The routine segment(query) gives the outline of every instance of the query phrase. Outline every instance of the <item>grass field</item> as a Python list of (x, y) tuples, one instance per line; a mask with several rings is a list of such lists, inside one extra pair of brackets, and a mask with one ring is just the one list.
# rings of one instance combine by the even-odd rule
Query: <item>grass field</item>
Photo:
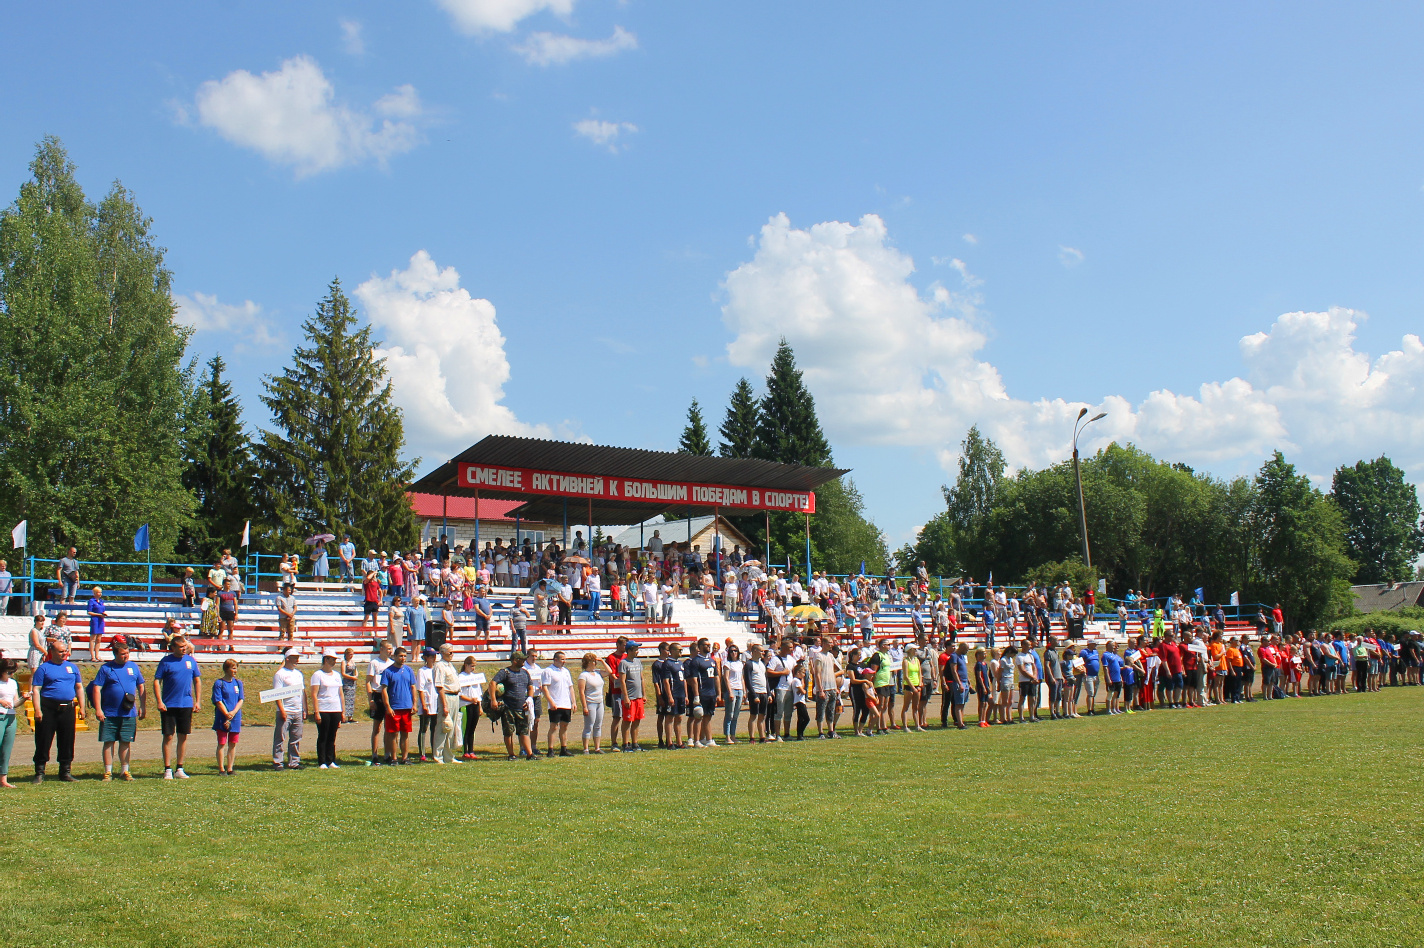
[(1417, 945), (1424, 939), (1419, 795), (1424, 788), (1424, 688), (1395, 688), (1383, 693), (994, 729), (553, 761), (267, 773), (171, 782), (48, 784), (3, 794), (7, 943), (17, 945), (763, 945), (1103, 945), (1178, 946)]

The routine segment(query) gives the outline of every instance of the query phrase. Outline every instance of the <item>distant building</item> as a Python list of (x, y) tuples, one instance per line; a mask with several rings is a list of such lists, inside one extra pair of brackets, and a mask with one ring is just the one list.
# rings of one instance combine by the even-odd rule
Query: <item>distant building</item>
[(711, 555), (719, 538), (723, 554), (730, 554), (737, 545), (746, 556), (751, 548), (750, 540), (725, 518), (706, 515), (688, 519), (667, 521), (660, 516), (628, 528), (612, 537), (613, 542), (634, 550), (647, 548), (647, 542), (658, 531), (665, 548), (676, 542), (680, 548), (699, 546), (704, 560)]
[[(422, 523), (421, 548), (437, 541), (442, 533), (448, 534), (451, 547), (462, 545), (468, 548), (474, 545), (476, 534), (476, 501), (472, 497), (448, 496), (410, 492), (409, 496), (418, 520)], [(537, 547), (549, 539), (563, 539), (563, 526), (517, 520), (509, 513), (523, 502), (510, 500), (482, 499), (479, 503), (478, 535), (481, 547), (501, 539), (507, 544), (521, 545), (526, 537), (532, 539)], [(570, 538), (574, 531), (571, 525)]]
[(1424, 606), (1424, 580), (1394, 584), (1364, 585), (1352, 587), (1356, 609), (1363, 613), (1394, 611), (1413, 606)]

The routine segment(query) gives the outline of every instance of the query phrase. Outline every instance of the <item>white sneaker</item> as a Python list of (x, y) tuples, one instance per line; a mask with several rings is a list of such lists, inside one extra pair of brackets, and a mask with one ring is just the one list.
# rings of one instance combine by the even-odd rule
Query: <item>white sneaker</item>
[(704, 746), (711, 747), (716, 747), (721, 746), (714, 740), (707, 740)]
[(170, 769), (165, 769), (163, 776), (163, 779), (168, 780), (172, 780), (174, 777), (173, 771)]
[(179, 779), (187, 779), (190, 777), (185, 772), (181, 766), (174, 771), (174, 776)]
[(438, 757), (433, 758), (434, 763), (443, 765), (446, 762)]
[(328, 769), (328, 765), (326, 764), (320, 764), (318, 769)]
[(333, 762), (328, 765), (330, 769), (339, 769), (339, 764)]

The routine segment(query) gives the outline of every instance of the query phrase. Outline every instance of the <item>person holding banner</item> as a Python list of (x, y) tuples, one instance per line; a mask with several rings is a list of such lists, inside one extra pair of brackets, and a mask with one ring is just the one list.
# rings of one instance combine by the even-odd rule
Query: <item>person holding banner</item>
[(280, 772), (284, 766), (288, 769), (300, 769), (300, 742), (303, 735), (303, 723), (306, 713), (305, 676), (297, 666), (300, 656), (299, 649), (292, 647), (285, 651), (283, 665), (276, 670), (273, 677), (273, 690), (284, 691), (286, 696), (275, 698), (272, 751), (273, 769)]
[(474, 752), (475, 729), (481, 715), (482, 686), (486, 680), (483, 674), (477, 672), (475, 656), (471, 655), (465, 658), (457, 677), (459, 688), (459, 704), (464, 713), (463, 730), (463, 749), (462, 760), (476, 760)]

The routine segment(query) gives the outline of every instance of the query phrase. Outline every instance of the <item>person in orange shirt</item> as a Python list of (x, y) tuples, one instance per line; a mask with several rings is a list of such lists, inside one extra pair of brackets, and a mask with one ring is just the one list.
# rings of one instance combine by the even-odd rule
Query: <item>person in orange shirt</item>
[(1210, 676), (1208, 696), (1208, 706), (1223, 703), (1223, 686), (1226, 672), (1225, 655), (1226, 650), (1222, 638), (1222, 633), (1218, 630), (1213, 633), (1208, 644), (1208, 652), (1210, 657), (1209, 666), (1207, 672)]
[(1245, 679), (1245, 661), (1241, 652), (1239, 640), (1234, 636), (1229, 642), (1224, 657), (1227, 672), (1226, 683), (1227, 700), (1233, 703), (1242, 703), (1241, 689)]

